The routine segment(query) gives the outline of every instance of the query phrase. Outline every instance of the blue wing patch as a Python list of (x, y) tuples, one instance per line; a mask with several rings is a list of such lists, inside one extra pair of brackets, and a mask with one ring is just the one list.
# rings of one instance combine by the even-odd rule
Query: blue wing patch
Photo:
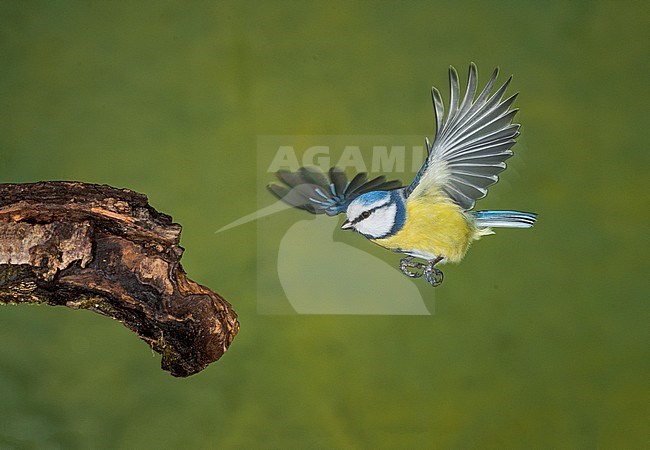
[(316, 167), (301, 167), (295, 172), (281, 170), (275, 173), (281, 183), (270, 183), (267, 188), (276, 196), (291, 206), (305, 210), (315, 214), (325, 214), (332, 216), (345, 212), (349, 204), (356, 198), (365, 193), (373, 191), (386, 191), (401, 188), (403, 184), (398, 180), (386, 181), (386, 176), (380, 176), (368, 181), (367, 173), (363, 172), (359, 173), (349, 182), (344, 172), (339, 167), (332, 167), (329, 171), (329, 179)]

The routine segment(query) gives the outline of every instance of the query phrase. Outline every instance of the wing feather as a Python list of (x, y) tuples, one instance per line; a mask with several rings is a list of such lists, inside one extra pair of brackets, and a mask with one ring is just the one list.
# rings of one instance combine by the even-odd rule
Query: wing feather
[[(442, 130), (444, 126), (444, 104), (440, 92), (433, 86), (431, 91), (434, 107), (434, 111), (436, 119), (436, 124), (437, 130)], [(426, 138), (427, 150), (430, 150), (431, 147), (429, 143), (428, 138)], [(451, 104), (453, 106), (453, 100)], [(453, 93), (453, 87), (452, 90)]]
[(459, 106), (460, 92), (457, 71), (452, 67), (449, 72), (450, 82), (450, 105), (448, 115), (444, 117), (444, 104), (438, 89), (432, 88), (432, 94), (437, 130), (432, 144), (426, 141), (428, 155), (426, 160), (410, 186), (405, 191), (406, 196), (416, 196), (437, 194), (441, 191), (466, 210), (473, 209), (475, 201), (487, 195), (487, 188), (498, 181), (498, 174), (507, 168), (505, 162), (514, 153), (510, 150), (519, 134), (519, 124), (513, 123), (513, 119), (518, 110), (511, 108), (518, 94), (503, 99), (512, 77), (491, 95), (498, 74), (498, 69), (494, 71), (489, 81), (476, 98), (478, 79), (476, 66), (472, 63), (469, 69), (467, 87)]
[(270, 183), (267, 188), (276, 196), (285, 202), (294, 207), (306, 210), (314, 214), (326, 214), (332, 216), (346, 211), (348, 205), (358, 196), (369, 191), (398, 189), (402, 187), (401, 182), (397, 180), (386, 181), (385, 176), (380, 176), (368, 181), (367, 173), (358, 173), (349, 183), (345, 174), (340, 168), (334, 167), (329, 170), (329, 179), (318, 169), (314, 167), (301, 167), (295, 172), (281, 170), (275, 173), (281, 183)]
[(322, 172), (311, 167), (301, 167), (298, 171), (300, 179), (304, 182), (325, 188), (329, 191), (329, 183), (330, 183)]
[(367, 182), (367, 173), (363, 172), (360, 172), (355, 175), (352, 180), (346, 188), (345, 191), (347, 193), (351, 193), (355, 191), (355, 190)]
[(477, 70), (475, 64), (470, 64), (470, 67), (468, 75), (468, 86), (462, 102), (458, 116), (461, 117), (465, 117), (473, 104), (473, 101), (476, 93), (477, 81)]
[(344, 192), (347, 185), (347, 178), (344, 172), (340, 168), (336, 167), (332, 167), (329, 171), (329, 174), (331, 182), (330, 191), (334, 195), (338, 192)]

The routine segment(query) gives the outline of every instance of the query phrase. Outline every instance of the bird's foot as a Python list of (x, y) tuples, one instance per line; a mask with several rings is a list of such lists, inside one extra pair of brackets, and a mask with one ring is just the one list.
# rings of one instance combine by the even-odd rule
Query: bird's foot
[[(426, 269), (425, 264), (418, 262), (412, 261), (414, 256), (407, 256), (400, 261), (400, 270), (406, 275), (412, 278), (417, 278), (422, 277)], [(409, 269), (416, 269), (412, 270)]]
[(436, 287), (442, 284), (444, 277), (443, 272), (439, 269), (435, 267), (435, 264), (442, 260), (442, 256), (432, 260), (427, 263), (423, 273), (426, 280), (431, 286)]
[(443, 272), (434, 266), (444, 258), (439, 257), (429, 261), (426, 264), (413, 261), (413, 256), (407, 256), (400, 261), (400, 270), (406, 275), (412, 278), (419, 278), (423, 276), (431, 286), (436, 287), (442, 284), (444, 277)]

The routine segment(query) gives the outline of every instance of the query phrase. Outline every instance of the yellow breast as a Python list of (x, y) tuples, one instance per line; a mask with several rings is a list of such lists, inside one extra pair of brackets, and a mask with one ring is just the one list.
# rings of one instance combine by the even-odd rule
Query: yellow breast
[(404, 227), (394, 235), (390, 237), (372, 241), (391, 250), (414, 254), (425, 259), (432, 259), (442, 255), (448, 262), (459, 262), (465, 254), (471, 242), (486, 233), (478, 231), (471, 220), (465, 214), (461, 208), (445, 196), (430, 196), (407, 199), (406, 208), (406, 221)]

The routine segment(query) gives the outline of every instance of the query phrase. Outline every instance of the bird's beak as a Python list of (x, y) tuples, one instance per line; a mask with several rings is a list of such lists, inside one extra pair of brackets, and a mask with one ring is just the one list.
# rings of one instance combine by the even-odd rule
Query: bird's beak
[(347, 230), (345, 229), (350, 229), (352, 228), (352, 224), (349, 220), (345, 220), (343, 224), (341, 225), (341, 229)]

